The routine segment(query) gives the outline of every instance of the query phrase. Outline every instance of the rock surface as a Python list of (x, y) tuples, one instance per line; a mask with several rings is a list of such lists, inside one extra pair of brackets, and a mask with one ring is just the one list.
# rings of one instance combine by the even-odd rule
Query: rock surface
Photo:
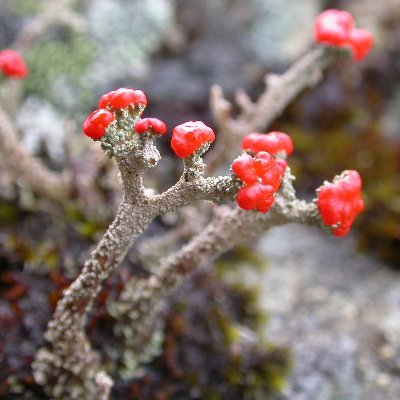
[(268, 268), (262, 274), (258, 271), (245, 274), (248, 281), (262, 286), (261, 303), (269, 317), (265, 334), (273, 343), (287, 345), (293, 349), (293, 371), (287, 386), (279, 400), (356, 400), (360, 399), (377, 400), (394, 400), (400, 397), (400, 274), (369, 256), (357, 253), (354, 239), (349, 237), (339, 240), (325, 235), (318, 229), (295, 225), (274, 228), (260, 240), (257, 249), (268, 259)]

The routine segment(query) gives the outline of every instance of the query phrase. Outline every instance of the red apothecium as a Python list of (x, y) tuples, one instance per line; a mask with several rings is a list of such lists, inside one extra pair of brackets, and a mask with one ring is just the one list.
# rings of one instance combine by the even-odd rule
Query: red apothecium
[(23, 59), (18, 53), (10, 49), (7, 49), (0, 51), (0, 70), (6, 75), (10, 77), (17, 78), (25, 78), (28, 74), (28, 68)]
[(274, 158), (268, 152), (259, 152), (253, 157), (247, 154), (243, 154), (233, 161), (232, 166), (232, 172), (241, 180), (246, 184), (237, 193), (236, 199), (240, 208), (247, 210), (257, 210), (261, 212), (268, 212), (274, 201), (274, 194), (280, 186), (281, 180), (281, 174), (276, 165)]
[(134, 128), (135, 132), (141, 134), (145, 132), (150, 129), (155, 133), (160, 135), (164, 135), (166, 132), (166, 126), (164, 122), (156, 118), (142, 118), (144, 119), (139, 119), (135, 124)]
[(213, 142), (215, 139), (215, 135), (212, 129), (200, 121), (189, 121), (175, 127), (173, 130), (171, 142), (171, 146), (176, 155), (181, 158), (185, 158), (195, 153), (197, 149), (205, 143)]
[(361, 197), (361, 190), (362, 182), (360, 176), (356, 170), (344, 171), (333, 183), (327, 182), (317, 190), (318, 196), (317, 204), (323, 221), (326, 225), (332, 228), (332, 234), (339, 237), (348, 234), (349, 231), (356, 217), (364, 208), (364, 203)]
[(83, 132), (89, 137), (95, 140), (99, 140), (105, 135), (106, 129), (110, 124), (110, 123), (114, 121), (114, 114), (108, 110), (103, 109), (99, 109), (92, 112), (87, 118), (83, 124)]
[(287, 156), (293, 152), (293, 144), (292, 140), (288, 134), (281, 132), (275, 131), (266, 134), (258, 133), (252, 133), (248, 134), (243, 138), (242, 145), (242, 150), (249, 151), (255, 153), (262, 151), (265, 151), (273, 155), (277, 155), (279, 153), (283, 153)]

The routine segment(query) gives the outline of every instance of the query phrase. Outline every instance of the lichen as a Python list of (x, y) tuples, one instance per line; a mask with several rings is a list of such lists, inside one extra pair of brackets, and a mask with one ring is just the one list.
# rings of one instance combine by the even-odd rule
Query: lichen
[(26, 92), (35, 94), (47, 100), (61, 109), (68, 112), (76, 111), (84, 109), (84, 104), (93, 104), (95, 100), (95, 95), (91, 89), (86, 86), (83, 77), (95, 56), (95, 49), (86, 36), (82, 34), (66, 31), (66, 35), (61, 39), (47, 40), (40, 41), (27, 51), (26, 58), (30, 68), (30, 74), (25, 82), (25, 88)]

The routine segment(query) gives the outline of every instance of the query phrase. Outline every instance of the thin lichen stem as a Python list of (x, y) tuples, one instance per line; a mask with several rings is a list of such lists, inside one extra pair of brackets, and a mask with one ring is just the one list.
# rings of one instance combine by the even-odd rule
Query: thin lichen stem
[(204, 262), (213, 260), (236, 245), (258, 237), (264, 231), (271, 227), (293, 222), (299, 222), (312, 225), (321, 225), (315, 204), (295, 199), (288, 203), (284, 197), (278, 196), (276, 203), (269, 212), (265, 214), (245, 211), (238, 208), (232, 209), (222, 207), (205, 229), (180, 250), (161, 262), (158, 271), (147, 280), (138, 283), (129, 282), (117, 303), (112, 304), (113, 315), (117, 318), (116, 333), (123, 337), (125, 347), (139, 354), (150, 338), (153, 324), (162, 303), (183, 281), (185, 277)]
[(176, 184), (164, 192), (151, 198), (150, 203), (157, 207), (160, 215), (165, 213), (174, 211), (197, 200), (208, 200), (219, 204), (225, 200), (233, 200), (237, 190), (234, 180), (230, 176), (213, 177), (205, 178), (201, 177), (189, 182), (182, 176)]
[[(79, 276), (65, 292), (63, 297), (57, 305), (56, 311), (48, 326), (45, 336), (49, 346), (40, 350), (33, 366), (36, 381), (51, 389), (50, 395), (56, 398), (64, 398), (68, 396), (72, 398), (101, 399), (107, 399), (112, 382), (100, 369), (99, 358), (96, 353), (91, 350), (89, 342), (85, 334), (86, 317), (92, 306), (94, 300), (101, 289), (102, 282), (109, 277), (122, 260), (132, 243), (145, 229), (154, 217), (151, 209), (145, 206), (139, 206), (136, 201), (125, 197), (122, 202), (115, 219), (84, 266)], [(79, 392), (75, 398), (71, 396), (80, 388), (85, 388), (85, 392)]]
[(252, 105), (247, 105), (236, 118), (232, 118), (230, 114), (232, 106), (223, 96), (220, 86), (213, 86), (210, 96), (210, 106), (218, 126), (219, 136), (212, 152), (208, 154), (206, 159), (207, 169), (210, 174), (214, 173), (219, 166), (232, 159), (232, 140), (240, 142), (247, 133), (266, 130), (271, 124), (304, 89), (317, 85), (322, 78), (323, 71), (335, 58), (336, 49), (318, 47), (308, 53), (281, 75), (268, 74), (265, 78), (266, 89)]
[(159, 214), (163, 214), (167, 212), (172, 212), (197, 200), (208, 200), (219, 204), (225, 200), (233, 200), (238, 188), (235, 181), (232, 177), (228, 176), (210, 177), (204, 178), (205, 165), (201, 156), (208, 148), (210, 144), (206, 143), (192, 155), (183, 159), (184, 169), (182, 175), (176, 184), (164, 192), (151, 198), (151, 203), (158, 207)]
[(285, 72), (281, 75), (268, 74), (265, 79), (267, 90), (260, 96), (251, 112), (244, 113), (236, 120), (239, 125), (245, 124), (250, 126), (252, 131), (257, 131), (265, 129), (283, 112), (287, 105), (291, 103), (297, 95), (305, 89), (316, 85), (321, 81), (323, 71), (334, 59), (332, 49), (324, 47), (318, 47), (305, 55)]
[(211, 200), (216, 199), (221, 201), (227, 197), (234, 197), (235, 188), (230, 177), (208, 178), (199, 177), (189, 182), (182, 177), (173, 190), (163, 195), (149, 197), (143, 185), (143, 174), (146, 169), (155, 165), (160, 157), (150, 138), (143, 140), (142, 144), (124, 155), (116, 156), (123, 193), (123, 198), (115, 219), (84, 266), (78, 277), (64, 293), (48, 326), (45, 336), (48, 346), (40, 350), (33, 365), (35, 380), (46, 387), (50, 395), (55, 398), (64, 398), (107, 399), (113, 381), (101, 370), (100, 357), (91, 349), (89, 341), (85, 334), (86, 319), (101, 288), (103, 281), (107, 279), (118, 266), (133, 243), (155, 217), (168, 211), (173, 211), (195, 200)]
[(287, 167), (280, 190), (276, 195), (274, 204), (268, 213), (250, 212), (237, 208), (219, 207), (211, 222), (183, 248), (161, 261), (159, 269), (149, 279), (138, 282), (132, 280), (127, 284), (118, 301), (110, 304), (110, 309), (117, 321), (116, 328), (116, 334), (122, 336), (124, 346), (140, 358), (140, 352), (151, 338), (152, 329), (159, 309), (165, 299), (181, 284), (185, 277), (204, 262), (213, 260), (236, 245), (254, 239), (271, 227), (293, 222), (298, 222), (311, 225), (322, 225), (320, 217), (315, 202), (308, 202), (297, 199), (295, 190), (292, 184), (293, 180), (289, 167)]
[(57, 398), (64, 398), (107, 399), (112, 383), (111, 379), (101, 370), (98, 356), (91, 348), (85, 333), (86, 320), (95, 299), (101, 289), (103, 281), (109, 277), (122, 260), (135, 239), (142, 233), (157, 214), (157, 208), (148, 206), (142, 182), (142, 176), (147, 163), (133, 152), (127, 156), (116, 158), (124, 191), (122, 201), (114, 220), (84, 266), (78, 277), (64, 293), (63, 298), (58, 302), (56, 310), (49, 324), (45, 334), (48, 346), (40, 350), (33, 365), (35, 380), (46, 387), (52, 397)]

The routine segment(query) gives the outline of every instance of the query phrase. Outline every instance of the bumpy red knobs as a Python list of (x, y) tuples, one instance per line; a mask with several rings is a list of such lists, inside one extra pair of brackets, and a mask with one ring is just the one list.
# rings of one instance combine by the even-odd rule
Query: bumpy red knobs
[(258, 178), (257, 172), (254, 166), (254, 158), (247, 154), (243, 154), (235, 159), (232, 164), (232, 172), (240, 179), (244, 182), (248, 184), (252, 183), (257, 182)]
[(318, 198), (317, 203), (323, 222), (332, 228), (332, 234), (337, 237), (347, 235), (356, 217), (364, 208), (364, 204), (361, 198), (361, 190), (362, 182), (360, 176), (357, 171), (351, 170), (342, 173), (338, 179), (331, 183), (326, 183), (318, 189)]
[(282, 132), (275, 131), (266, 134), (256, 133), (251, 133), (247, 135), (243, 138), (242, 145), (242, 149), (245, 151), (249, 151), (255, 153), (262, 151), (265, 151), (273, 155), (277, 155), (279, 153), (283, 153), (287, 156), (293, 152), (293, 144), (292, 140), (289, 135)]
[(103, 108), (104, 109), (108, 107), (109, 107), (109, 99), (111, 95), (115, 93), (115, 91), (111, 91), (103, 95), (100, 99), (98, 105), (99, 109)]
[(314, 28), (314, 36), (316, 41), (322, 44), (340, 47), (346, 47), (351, 49), (353, 54), (353, 60), (358, 61), (363, 60), (373, 45), (373, 36), (369, 31), (354, 28), (354, 21), (352, 16), (349, 12), (331, 9), (325, 11), (318, 16)]
[(353, 29), (350, 35), (349, 46), (353, 52), (353, 57), (355, 61), (359, 61), (364, 59), (373, 46), (374, 40), (372, 35), (369, 31), (362, 29)]
[(115, 118), (113, 113), (107, 110), (103, 109), (98, 109), (100, 110), (96, 110), (89, 115), (83, 124), (83, 132), (89, 137), (95, 140), (99, 140), (105, 135), (106, 129)]
[(141, 134), (145, 132), (150, 129), (156, 134), (160, 135), (164, 135), (166, 132), (166, 126), (164, 122), (156, 118), (142, 118), (144, 119), (139, 119), (135, 124), (134, 128), (135, 132)]
[(171, 146), (176, 155), (182, 159), (194, 154), (204, 143), (209, 143), (215, 141), (215, 135), (212, 129), (200, 121), (190, 121), (177, 126), (173, 130), (171, 142)]
[(274, 202), (274, 196), (275, 190), (272, 186), (259, 183), (255, 183), (243, 187), (237, 192), (236, 199), (239, 207), (245, 210), (256, 210), (263, 213), (268, 212), (270, 208)]
[(273, 157), (267, 152), (259, 152), (253, 157), (247, 154), (243, 154), (233, 161), (232, 166), (232, 171), (239, 179), (243, 181), (246, 185), (239, 190), (236, 197), (239, 207), (246, 210), (257, 210), (261, 212), (267, 212), (270, 208), (274, 201), (274, 194), (279, 187), (281, 182), (281, 174), (277, 166)]
[(279, 188), (281, 179), (280, 173), (272, 156), (266, 152), (259, 152), (254, 157), (254, 158), (247, 154), (243, 154), (234, 160), (232, 164), (232, 172), (240, 179), (247, 184), (258, 182), (272, 186), (276, 190)]
[(28, 74), (28, 68), (25, 63), (22, 57), (16, 52), (10, 49), (5, 49), (0, 52), (0, 68), (2, 72), (6, 75), (10, 77), (17, 78), (25, 78)]
[(116, 109), (125, 108), (131, 105), (136, 106), (140, 104), (143, 105), (147, 105), (147, 100), (145, 94), (140, 90), (136, 90), (128, 88), (120, 88), (105, 94), (100, 98), (99, 103), (99, 108), (108, 108)]
[(317, 18), (315, 23), (314, 32), (315, 40), (319, 43), (336, 46), (342, 46), (348, 42), (350, 33), (354, 25), (354, 21), (352, 16), (349, 12), (332, 9), (330, 9), (321, 13)]

